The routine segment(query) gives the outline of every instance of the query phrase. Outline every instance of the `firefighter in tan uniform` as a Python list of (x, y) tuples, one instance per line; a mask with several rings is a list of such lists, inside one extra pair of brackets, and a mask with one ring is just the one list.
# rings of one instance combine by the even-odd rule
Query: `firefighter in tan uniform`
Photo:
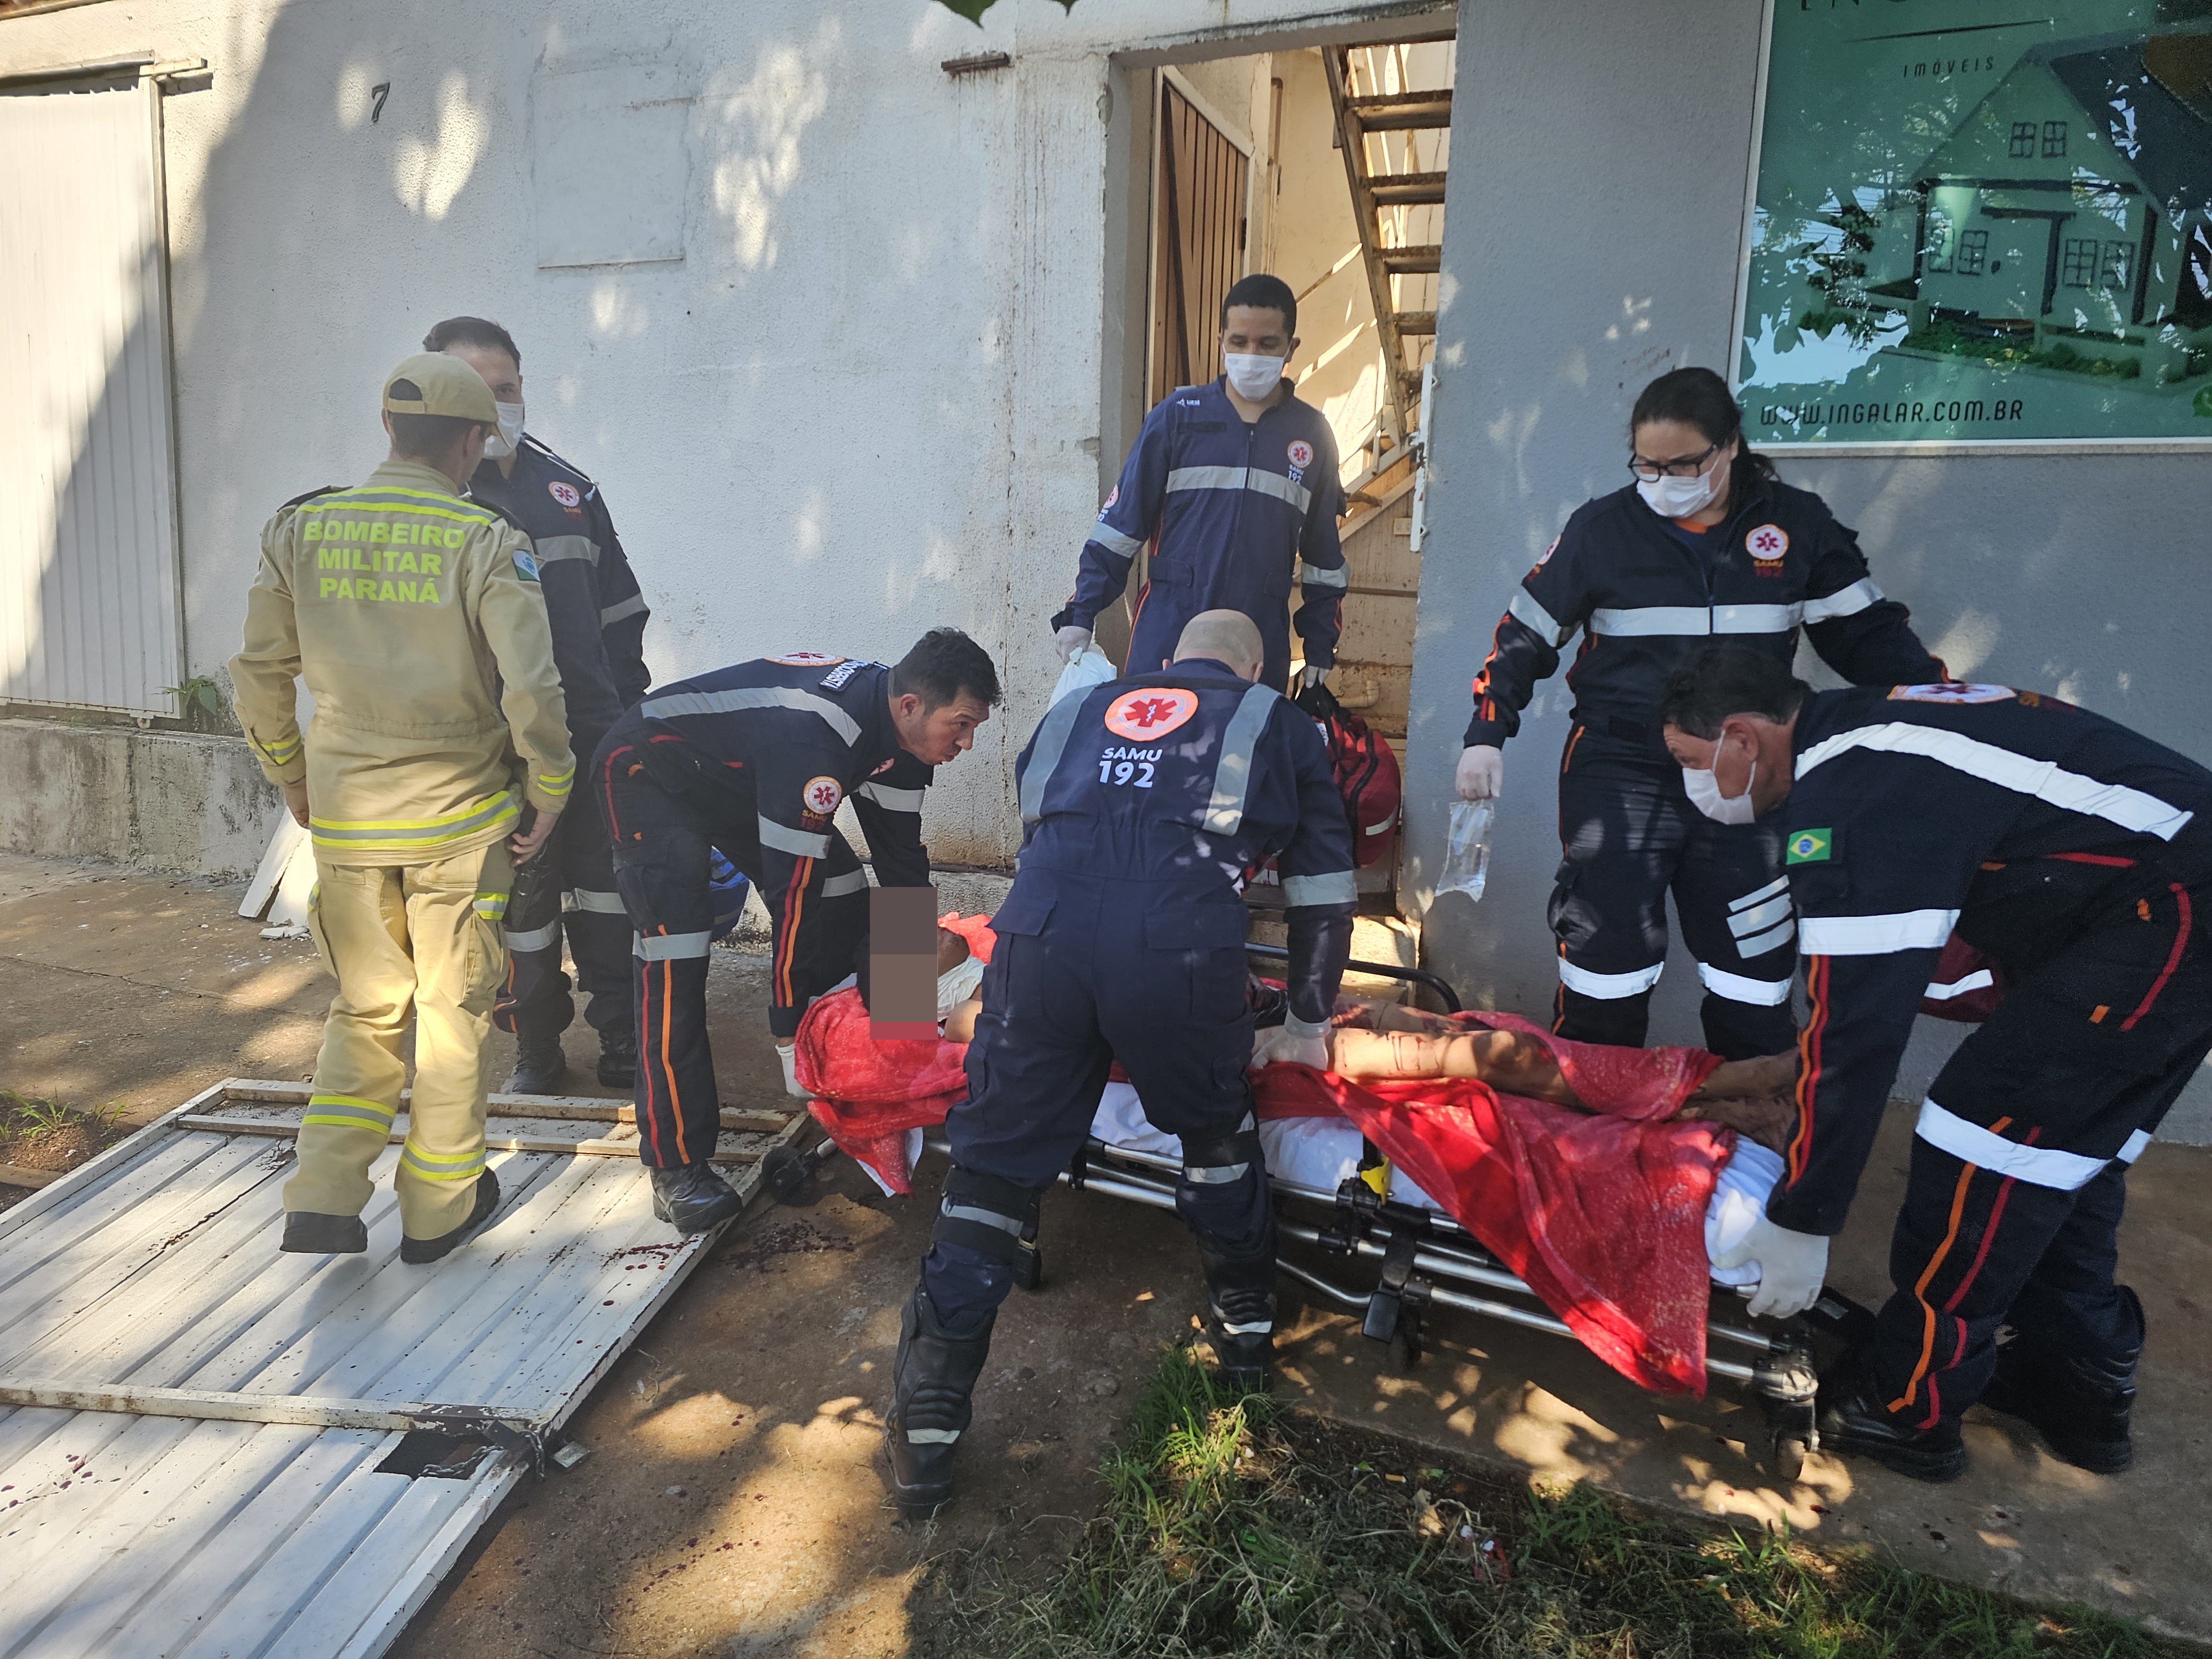
[[(426, 353), (406, 359), (386, 378), (382, 402), (392, 453), (362, 485), (291, 502), (267, 525), (240, 653), (230, 663), (237, 714), (264, 770), (311, 834), (318, 877), (309, 921), (319, 954), (337, 979), (298, 1146), (298, 1173), (286, 1184), (283, 1250), (322, 1254), (365, 1251), (370, 1168), (387, 1144), (406, 1077), (400, 1050), (410, 1011), (416, 1022), (416, 1070), (407, 1134), (395, 1174), (405, 1261), (428, 1262), (446, 1255), (489, 1219), (500, 1195), (484, 1153), (487, 1033), (505, 958), (501, 930), (514, 863), (537, 855), (569, 797), (574, 770), (546, 615), (528, 538), (459, 495), (498, 419), (483, 379), (458, 358)], [(315, 710), (304, 735), (295, 719), (295, 677), (305, 678)]]

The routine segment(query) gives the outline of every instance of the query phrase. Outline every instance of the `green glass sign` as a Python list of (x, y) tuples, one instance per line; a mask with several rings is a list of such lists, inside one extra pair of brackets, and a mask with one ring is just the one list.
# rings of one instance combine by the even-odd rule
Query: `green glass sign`
[(1736, 374), (1751, 437), (1767, 443), (2212, 440), (2212, 0), (1774, 0)]

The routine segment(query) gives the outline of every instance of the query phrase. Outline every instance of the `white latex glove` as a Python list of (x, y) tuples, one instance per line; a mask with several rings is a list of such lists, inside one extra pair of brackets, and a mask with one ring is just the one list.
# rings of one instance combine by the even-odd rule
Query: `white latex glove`
[(1748, 1312), (1755, 1316), (1789, 1317), (1810, 1306), (1821, 1292), (1830, 1243), (1826, 1236), (1801, 1233), (1781, 1228), (1762, 1216), (1735, 1246), (1713, 1259), (1713, 1266), (1727, 1269), (1756, 1264), (1760, 1276), (1750, 1296)]
[(1302, 670), (1299, 690), (1303, 690), (1325, 683), (1328, 674), (1331, 671), (1329, 667), (1307, 664)]
[(1073, 661), (1092, 642), (1092, 629), (1072, 625), (1057, 630), (1054, 638), (1055, 647), (1064, 665)]
[(1466, 746), (1457, 764), (1455, 775), (1456, 793), (1462, 799), (1476, 800), (1496, 798), (1502, 793), (1503, 764), (1502, 749), (1495, 745), (1477, 745)]
[(1294, 1019), (1279, 1026), (1262, 1029), (1256, 1032), (1252, 1065), (1258, 1067), (1280, 1062), (1303, 1064), (1324, 1072), (1329, 1068), (1329, 1054), (1325, 1026), (1310, 1032), (1300, 1029), (1301, 1023)]
[(775, 1044), (787, 1092), (790, 1096), (803, 1099), (809, 1098), (809, 1091), (801, 1086), (797, 1078), (795, 1043), (779, 1042)]

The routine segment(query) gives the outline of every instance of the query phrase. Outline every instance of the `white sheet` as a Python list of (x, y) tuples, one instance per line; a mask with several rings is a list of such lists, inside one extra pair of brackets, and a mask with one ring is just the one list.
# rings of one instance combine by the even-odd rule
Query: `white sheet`
[[(1323, 1194), (1332, 1194), (1357, 1170), (1364, 1139), (1356, 1127), (1340, 1119), (1304, 1118), (1261, 1121), (1258, 1130), (1271, 1176)], [(1739, 1135), (1735, 1153), (1721, 1171), (1706, 1213), (1705, 1233), (1709, 1258), (1724, 1252), (1763, 1216), (1766, 1196), (1783, 1173), (1782, 1159), (1766, 1148)], [(1158, 1130), (1146, 1119), (1133, 1085), (1109, 1081), (1103, 1092), (1091, 1133), (1109, 1146), (1180, 1159), (1180, 1140)], [(1392, 1200), (1439, 1212), (1441, 1208), (1394, 1167), (1389, 1195)], [(1713, 1282), (1734, 1286), (1757, 1283), (1759, 1268), (1754, 1265), (1712, 1272)]]

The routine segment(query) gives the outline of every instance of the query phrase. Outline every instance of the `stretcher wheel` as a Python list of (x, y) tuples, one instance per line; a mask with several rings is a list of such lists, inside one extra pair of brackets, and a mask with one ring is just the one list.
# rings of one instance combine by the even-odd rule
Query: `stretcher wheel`
[(778, 1146), (769, 1151), (763, 1160), (764, 1178), (772, 1194), (781, 1202), (789, 1204), (798, 1195), (811, 1171), (807, 1159), (788, 1147)]
[(1033, 1243), (1024, 1243), (1022, 1247), (1019, 1259), (1013, 1266), (1013, 1281), (1016, 1286), (1024, 1291), (1035, 1291), (1043, 1285), (1045, 1273), (1042, 1249)]
[(1784, 1433), (1774, 1436), (1770, 1462), (1772, 1473), (1778, 1480), (1794, 1483), (1801, 1478), (1805, 1462), (1811, 1449), (1807, 1440), (1800, 1436)]

